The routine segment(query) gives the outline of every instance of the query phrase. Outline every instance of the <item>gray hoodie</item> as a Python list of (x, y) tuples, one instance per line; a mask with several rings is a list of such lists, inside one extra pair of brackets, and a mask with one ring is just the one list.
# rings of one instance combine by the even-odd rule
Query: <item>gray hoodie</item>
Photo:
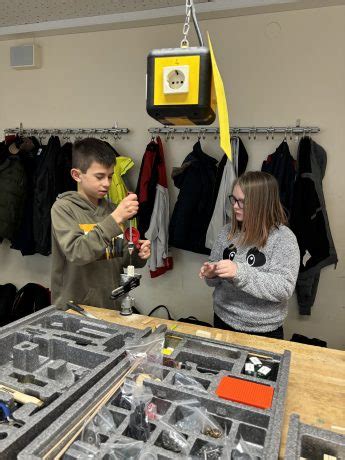
[[(67, 192), (60, 195), (51, 210), (52, 224), (52, 265), (51, 280), (52, 300), (55, 305), (62, 307), (71, 299), (76, 303), (106, 308), (115, 308), (115, 303), (110, 298), (111, 291), (119, 286), (120, 275), (129, 263), (129, 258), (126, 241), (123, 245), (123, 256), (112, 251), (116, 246), (116, 239), (123, 233), (111, 215), (116, 206), (105, 199), (101, 200), (97, 207), (77, 192)], [(142, 266), (146, 263), (134, 253), (132, 263), (137, 266)]]
[(210, 255), (210, 261), (217, 261), (227, 259), (233, 260), (237, 265), (238, 270), (236, 277), (232, 280), (217, 277), (205, 280), (209, 286), (215, 287), (213, 297), (215, 314), (232, 327), (238, 330), (253, 332), (267, 332), (275, 330), (282, 325), (287, 315), (288, 301), (294, 291), (299, 268), (300, 256), (299, 249), (295, 235), (285, 225), (272, 229), (265, 247), (259, 248), (238, 245), (238, 237), (229, 242), (228, 237), (231, 225), (226, 225), (220, 233)]

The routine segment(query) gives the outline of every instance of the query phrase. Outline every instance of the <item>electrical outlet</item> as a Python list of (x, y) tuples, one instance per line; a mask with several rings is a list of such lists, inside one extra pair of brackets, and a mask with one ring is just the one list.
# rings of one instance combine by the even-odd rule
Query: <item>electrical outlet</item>
[(164, 94), (174, 94), (189, 93), (189, 68), (188, 64), (183, 66), (171, 66), (163, 68), (163, 90)]

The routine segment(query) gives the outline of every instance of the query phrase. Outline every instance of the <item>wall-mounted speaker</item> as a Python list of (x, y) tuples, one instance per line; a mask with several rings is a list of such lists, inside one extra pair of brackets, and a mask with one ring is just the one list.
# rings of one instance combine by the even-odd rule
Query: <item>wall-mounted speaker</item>
[(41, 51), (39, 46), (35, 44), (27, 44), (29, 45), (14, 46), (10, 48), (10, 59), (11, 67), (18, 70), (23, 69), (30, 69), (39, 68), (41, 64), (41, 55), (40, 51)]

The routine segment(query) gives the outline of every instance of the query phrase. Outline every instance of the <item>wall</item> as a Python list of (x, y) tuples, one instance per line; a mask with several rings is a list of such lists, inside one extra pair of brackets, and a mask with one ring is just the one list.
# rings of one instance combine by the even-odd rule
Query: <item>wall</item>
[[(311, 317), (299, 317), (295, 299), (291, 300), (286, 329), (288, 339), (295, 332), (327, 340), (331, 347), (344, 348), (345, 300), (344, 291), (345, 219), (343, 209), (345, 194), (344, 168), (345, 80), (345, 6), (319, 9), (204, 21), (200, 24), (204, 32), (210, 32), (228, 96), (232, 124), (240, 126), (257, 125), (291, 125), (300, 117), (303, 124), (318, 125), (323, 130), (316, 138), (328, 151), (328, 162), (324, 188), (332, 230), (340, 261), (336, 272), (331, 266), (323, 270), (317, 297)], [(28, 127), (110, 127), (116, 119), (120, 126), (131, 128), (131, 133), (117, 143), (118, 150), (133, 157), (137, 165), (130, 178), (135, 183), (145, 145), (149, 140), (147, 129), (156, 123), (145, 114), (145, 78), (146, 56), (151, 49), (179, 45), (182, 28), (181, 24), (144, 28), (50, 37), (36, 39), (43, 52), (43, 65), (41, 69), (28, 71), (16, 71), (9, 68), (9, 47), (27, 40), (0, 42), (0, 129), (15, 126), (21, 121)], [(196, 277), (204, 256), (174, 249), (175, 270), (157, 279), (149, 280), (146, 269), (142, 285), (135, 293), (137, 302), (144, 312), (161, 303), (168, 305), (175, 317), (193, 314), (206, 320), (212, 320), (211, 291)], [(49, 285), (50, 259), (42, 256), (23, 257), (3, 243), (0, 247), (0, 283), (13, 282), (19, 287), (29, 281)], [(258, 169), (266, 155), (277, 146), (281, 138), (267, 141), (264, 136), (255, 141), (244, 138), (250, 156), (249, 169)], [(196, 140), (184, 141), (176, 139), (167, 143), (165, 152), (169, 175), (173, 165), (179, 165)], [(215, 140), (203, 141), (204, 150), (218, 158), (222, 155)], [(171, 202), (175, 201), (177, 191), (170, 180)], [(289, 141), (292, 153), (296, 154), (297, 143)]]

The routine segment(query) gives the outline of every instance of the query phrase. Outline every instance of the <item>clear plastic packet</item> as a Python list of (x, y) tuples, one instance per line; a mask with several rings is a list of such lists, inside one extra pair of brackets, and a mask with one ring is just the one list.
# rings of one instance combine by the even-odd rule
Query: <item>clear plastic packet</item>
[(99, 454), (99, 449), (95, 446), (90, 445), (79, 441), (75, 441), (69, 448), (64, 455), (69, 458), (74, 458), (86, 460), (97, 460), (102, 458)]
[(171, 425), (167, 423), (160, 419), (160, 426), (163, 428), (159, 438), (160, 446), (165, 449), (181, 455), (187, 455), (190, 449), (190, 444), (186, 438), (182, 434), (178, 433), (176, 429)]
[(200, 392), (205, 393), (207, 393), (207, 391), (200, 382), (199, 382), (194, 378), (192, 377), (179, 372), (177, 372), (174, 377), (174, 385), (178, 387), (181, 387), (181, 389), (186, 389)]
[(109, 460), (141, 460), (141, 454), (145, 446), (144, 442), (140, 441), (132, 440), (128, 439), (120, 439), (113, 443), (106, 443), (101, 449), (102, 458), (106, 458)]
[(232, 449), (231, 453), (231, 457), (229, 457), (229, 460), (256, 460), (260, 458), (256, 455), (256, 454), (252, 446), (241, 437), (238, 443), (235, 448)]
[(137, 440), (147, 442), (150, 436), (151, 428), (149, 418), (153, 408), (149, 405), (153, 397), (152, 392), (147, 386), (138, 386), (132, 382), (131, 388), (132, 392), (130, 399), (132, 412), (129, 417), (128, 434), (130, 437)]
[(132, 380), (131, 376), (125, 379), (124, 383), (121, 389), (121, 394), (119, 402), (120, 407), (129, 410), (133, 409), (133, 404), (135, 404), (135, 401), (139, 399), (146, 402), (150, 401), (152, 398), (152, 392), (150, 388), (142, 385), (137, 385), (135, 380)]
[[(132, 379), (140, 384), (144, 378), (150, 378), (153, 380), (157, 379), (162, 382), (163, 378), (163, 370), (161, 366), (163, 365), (163, 356), (161, 352), (164, 346), (165, 338), (165, 333), (160, 333), (156, 334), (154, 333), (142, 339), (139, 344), (129, 344), (127, 347), (127, 355), (134, 368), (131, 374)], [(144, 375), (144, 377), (139, 377), (140, 375)]]
[(81, 439), (84, 443), (98, 447), (101, 445), (101, 435), (108, 436), (111, 434), (116, 432), (116, 428), (113, 417), (110, 411), (106, 407), (102, 407), (96, 414), (88, 424), (84, 427), (81, 435)]
[(196, 434), (201, 433), (212, 438), (217, 439), (224, 437), (224, 432), (222, 428), (212, 415), (208, 413), (206, 409), (200, 405), (192, 404), (189, 402), (185, 402), (177, 406), (176, 412), (178, 413), (179, 418), (175, 424), (175, 427), (182, 431), (191, 431)]
[(202, 459), (205, 460), (224, 460), (223, 453), (223, 446), (212, 444), (207, 443), (207, 444), (202, 445), (191, 457), (192, 460)]

